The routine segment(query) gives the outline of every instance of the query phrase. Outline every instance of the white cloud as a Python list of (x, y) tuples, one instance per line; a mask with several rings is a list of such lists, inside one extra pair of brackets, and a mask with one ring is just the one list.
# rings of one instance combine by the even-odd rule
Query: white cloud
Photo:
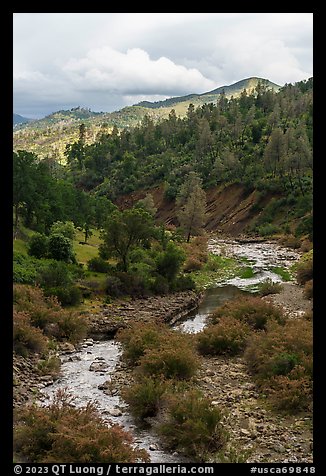
[(63, 107), (86, 106), (96, 110), (115, 110), (144, 98), (154, 97), (161, 98), (206, 91), (252, 76), (265, 77), (277, 83), (294, 82), (312, 76), (312, 13), (87, 13), (14, 13), (14, 92), (15, 112), (32, 114), (36, 105), (46, 113)]
[(85, 57), (78, 59), (72, 59), (64, 65), (63, 70), (78, 90), (83, 91), (98, 89), (106, 91), (114, 91), (126, 95), (140, 94), (146, 92), (146, 94), (163, 94), (167, 95), (184, 94), (196, 91), (202, 92), (214, 86), (215, 82), (205, 77), (195, 68), (186, 68), (185, 66), (176, 64), (168, 58), (162, 57), (156, 60), (152, 60), (147, 52), (139, 48), (131, 48), (125, 53), (116, 50), (108, 46), (90, 50)]

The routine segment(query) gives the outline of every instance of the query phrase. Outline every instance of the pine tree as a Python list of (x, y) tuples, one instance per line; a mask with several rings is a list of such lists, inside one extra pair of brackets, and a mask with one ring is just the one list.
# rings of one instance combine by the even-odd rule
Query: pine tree
[(176, 199), (177, 215), (180, 225), (183, 229), (188, 242), (190, 241), (190, 237), (193, 235), (199, 234), (204, 225), (205, 221), (206, 195), (202, 187), (202, 182), (199, 176), (194, 172), (190, 172), (179, 193)]

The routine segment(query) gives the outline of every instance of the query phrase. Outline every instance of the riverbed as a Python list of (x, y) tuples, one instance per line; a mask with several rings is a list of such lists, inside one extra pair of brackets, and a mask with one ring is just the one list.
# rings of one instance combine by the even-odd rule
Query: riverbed
[[(135, 442), (138, 446), (147, 450), (153, 463), (186, 462), (187, 460), (177, 453), (172, 454), (164, 451), (159, 440), (151, 428), (140, 428), (128, 412), (128, 408), (120, 397), (118, 390), (110, 391), (110, 379), (124, 372), (124, 363), (120, 361), (121, 351), (120, 343), (113, 339), (104, 341), (99, 341), (87, 339), (78, 351), (62, 355), (62, 376), (53, 384), (43, 389), (41, 403), (45, 405), (52, 401), (53, 397), (58, 389), (66, 388), (69, 393), (73, 395), (77, 406), (85, 406), (90, 400), (94, 403), (102, 416), (109, 424), (118, 423), (133, 434)], [(208, 248), (210, 252), (243, 260), (251, 267), (254, 273), (250, 279), (235, 277), (214, 284), (211, 288), (206, 290), (198, 309), (189, 313), (188, 318), (172, 326), (177, 330), (191, 333), (198, 332), (205, 327), (207, 316), (215, 309), (228, 300), (248, 292), (252, 292), (259, 283), (267, 279), (277, 282), (282, 282), (282, 278), (272, 270), (276, 267), (288, 268), (301, 256), (296, 251), (283, 248), (276, 243), (267, 242), (259, 243), (242, 243), (232, 240), (220, 240), (216, 238), (209, 239)]]

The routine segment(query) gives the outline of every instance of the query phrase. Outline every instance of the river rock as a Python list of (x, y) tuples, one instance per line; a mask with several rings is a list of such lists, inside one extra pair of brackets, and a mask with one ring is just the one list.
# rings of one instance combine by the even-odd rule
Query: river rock
[(105, 362), (99, 361), (95, 361), (93, 362), (92, 362), (89, 368), (90, 371), (98, 372), (102, 372), (107, 370), (108, 368), (108, 364)]
[(64, 353), (72, 353), (76, 351), (76, 349), (74, 345), (68, 342), (62, 342), (64, 343), (60, 343), (59, 346), (60, 351)]
[(110, 408), (107, 410), (108, 414), (109, 414), (114, 417), (118, 417), (122, 415), (122, 412), (120, 408), (114, 407), (116, 408)]

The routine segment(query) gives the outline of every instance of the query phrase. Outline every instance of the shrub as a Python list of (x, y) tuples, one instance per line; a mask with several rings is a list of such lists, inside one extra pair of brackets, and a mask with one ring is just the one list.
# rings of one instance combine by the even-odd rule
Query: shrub
[(296, 237), (292, 235), (290, 235), (282, 239), (282, 244), (286, 247), (288, 247), (294, 249), (299, 249), (301, 245), (301, 241)]
[(297, 266), (297, 273), (296, 275), (298, 283), (302, 285), (313, 278), (313, 260), (311, 259), (299, 262)]
[(313, 278), (305, 283), (304, 291), (304, 295), (306, 299), (312, 299), (313, 297)]
[(45, 335), (61, 340), (68, 340), (75, 342), (84, 337), (86, 333), (86, 322), (82, 317), (75, 313), (62, 309), (58, 300), (53, 297), (48, 297), (44, 296), (44, 292), (40, 288), (23, 285), (15, 285), (13, 294), (14, 300), (14, 306), (16, 310), (26, 312), (30, 317), (30, 321), (32, 326), (42, 329)]
[(203, 266), (203, 262), (202, 262), (198, 259), (192, 256), (191, 256), (189, 257), (188, 257), (185, 263), (183, 268), (186, 273), (200, 270)]
[(165, 325), (161, 324), (138, 322), (140, 323), (134, 323), (128, 328), (118, 330), (117, 337), (123, 345), (123, 357), (132, 365), (136, 365), (139, 363), (139, 359), (144, 355), (146, 350), (153, 347), (157, 347), (164, 338), (172, 332)]
[(60, 358), (54, 355), (49, 355), (42, 359), (40, 360), (38, 364), (38, 369), (41, 375), (50, 375), (56, 378), (59, 374), (61, 365), (61, 361)]
[(195, 283), (191, 276), (187, 276), (181, 275), (175, 279), (171, 286), (171, 289), (176, 292), (181, 291), (193, 290), (197, 287)]
[(268, 223), (260, 226), (259, 226), (257, 230), (259, 235), (262, 236), (271, 236), (275, 234), (280, 232), (280, 228), (279, 226)]
[(282, 286), (280, 283), (274, 282), (269, 278), (259, 284), (258, 289), (260, 296), (265, 296), (267, 295), (280, 293), (282, 290)]
[(62, 286), (59, 286), (51, 288), (47, 288), (45, 295), (48, 296), (56, 296), (63, 307), (64, 306), (72, 306), (80, 304), (82, 300), (82, 291), (76, 286), (70, 285), (66, 287)]
[(167, 279), (160, 275), (157, 275), (153, 281), (151, 285), (151, 289), (155, 294), (162, 295), (167, 294), (169, 291), (170, 287), (169, 283)]
[(153, 347), (149, 348), (140, 359), (138, 370), (141, 374), (149, 376), (157, 376), (161, 375), (168, 379), (180, 379), (178, 380), (190, 379), (195, 373), (198, 367), (198, 358), (192, 347), (191, 342), (187, 335), (170, 334), (167, 339), (160, 343), (159, 348)]
[(48, 238), (45, 234), (35, 233), (30, 239), (28, 245), (28, 253), (29, 255), (39, 259), (47, 256), (48, 252)]
[(105, 284), (105, 293), (113, 297), (118, 297), (122, 295), (123, 295), (123, 286), (122, 282), (119, 278), (119, 277), (113, 275), (109, 275), (106, 279)]
[(166, 247), (166, 250), (158, 253), (156, 257), (156, 269), (158, 273), (164, 277), (170, 282), (174, 280), (180, 270), (181, 266), (185, 259), (185, 254), (183, 250), (172, 242), (169, 242)]
[(226, 302), (223, 306), (219, 307), (210, 317), (213, 324), (218, 322), (222, 317), (232, 317), (241, 321), (247, 324), (254, 329), (265, 329), (267, 322), (271, 320), (274, 320), (280, 323), (285, 323), (285, 318), (283, 312), (278, 308), (258, 297), (252, 296), (243, 296), (231, 301)]
[(39, 353), (41, 354), (47, 350), (48, 339), (44, 335), (41, 330), (36, 328), (32, 326), (30, 317), (28, 313), (14, 310), (13, 317), (13, 348), (16, 353), (25, 357), (31, 353)]
[(245, 352), (245, 357), (249, 367), (261, 391), (268, 394), (274, 407), (292, 412), (299, 411), (310, 406), (312, 391), (312, 364), (313, 354), (312, 323), (305, 319), (288, 320), (284, 326), (274, 323), (269, 325), (266, 332), (252, 335)]
[(35, 283), (38, 271), (37, 270), (37, 264), (35, 259), (29, 256), (25, 255), (21, 253), (14, 252), (13, 257), (13, 283), (29, 284), (33, 284)]
[(197, 334), (197, 347), (200, 353), (205, 355), (208, 354), (214, 355), (227, 354), (234, 355), (240, 352), (244, 349), (248, 335), (250, 331), (249, 327), (235, 318), (229, 317), (224, 318), (222, 317), (217, 324), (211, 326), (207, 326), (203, 331)]
[(159, 430), (165, 439), (169, 447), (172, 449), (180, 450), (197, 461), (204, 461), (208, 453), (219, 450), (223, 447), (227, 439), (226, 434), (222, 427), (221, 422), (222, 416), (221, 412), (216, 406), (212, 406), (210, 400), (202, 395), (199, 391), (191, 390), (183, 394), (172, 397), (168, 410), (168, 420), (160, 426)]
[(41, 267), (37, 276), (37, 281), (43, 289), (44, 288), (65, 287), (71, 285), (73, 281), (72, 276), (66, 263), (59, 261), (54, 261)]
[(305, 373), (304, 367), (296, 366), (286, 375), (278, 375), (273, 377), (269, 383), (269, 394), (271, 403), (275, 409), (287, 412), (288, 413), (296, 413), (298, 412), (312, 409), (313, 396), (312, 393), (312, 384), (310, 379)]
[(63, 261), (68, 263), (72, 263), (76, 262), (75, 256), (73, 250), (72, 241), (65, 236), (59, 233), (54, 233), (49, 236), (48, 247), (48, 253), (50, 258), (60, 261)]
[(151, 377), (145, 377), (138, 383), (136, 383), (122, 391), (122, 395), (124, 399), (129, 405), (131, 413), (136, 417), (142, 419), (156, 415), (160, 407), (163, 394), (167, 391), (168, 385), (164, 379), (154, 379)]
[(90, 271), (98, 272), (103, 273), (108, 273), (112, 270), (112, 266), (105, 260), (100, 257), (94, 257), (88, 261), (87, 266)]
[(21, 409), (16, 413), (16, 421), (14, 439), (14, 449), (29, 461), (36, 463), (123, 463), (149, 462), (147, 451), (133, 447), (132, 436), (117, 425), (110, 427), (101, 419), (95, 407), (89, 403), (86, 407), (78, 408), (72, 406), (72, 400), (66, 393), (58, 393), (54, 402), (48, 407), (29, 406)]

